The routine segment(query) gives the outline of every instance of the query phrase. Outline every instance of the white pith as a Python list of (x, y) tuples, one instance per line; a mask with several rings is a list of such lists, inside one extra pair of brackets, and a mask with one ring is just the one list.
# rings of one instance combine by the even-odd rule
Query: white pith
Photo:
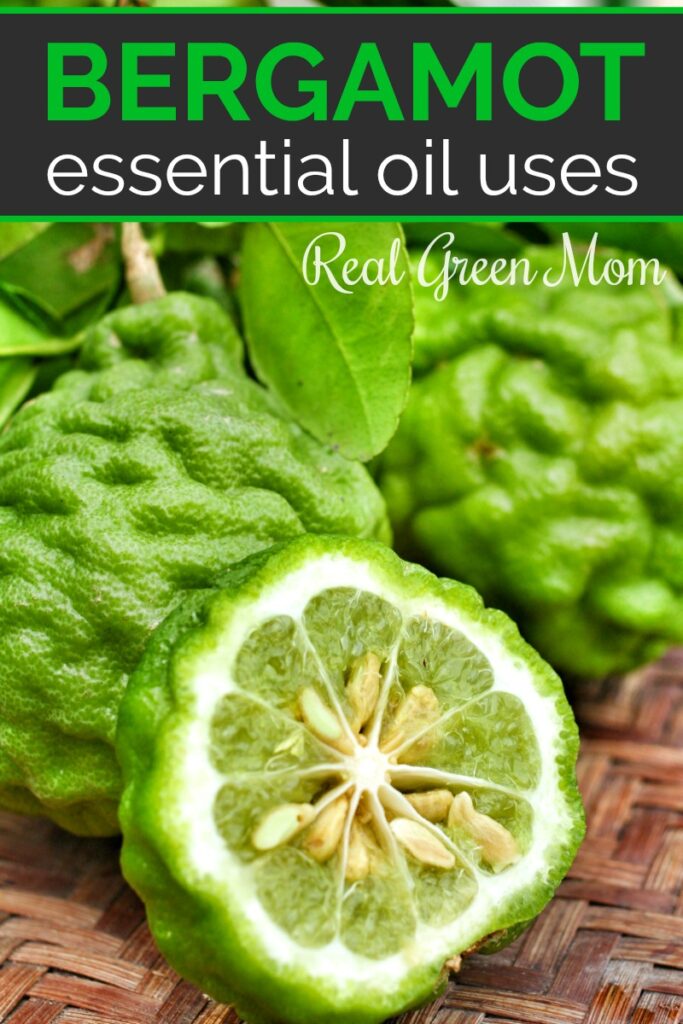
[(352, 757), (346, 757), (344, 761), (344, 769), (347, 776), (353, 783), (356, 788), (376, 793), (381, 785), (386, 781), (390, 766), (388, 757), (379, 750), (376, 741), (371, 741), (367, 747), (357, 746)]
[[(572, 816), (558, 786), (558, 769), (555, 759), (563, 723), (551, 698), (538, 694), (529, 667), (510, 655), (490, 626), (477, 622), (432, 595), (407, 598), (370, 564), (342, 555), (320, 555), (313, 566), (311, 559), (263, 592), (259, 600), (244, 603), (236, 610), (213, 652), (204, 650), (181, 675), (187, 688), (181, 699), (190, 703), (167, 738), (169, 754), (165, 768), (165, 814), (176, 848), (182, 847), (183, 869), (198, 887), (205, 886), (233, 908), (239, 908), (240, 925), (249, 936), (248, 945), (260, 947), (262, 957), (283, 970), (307, 974), (313, 982), (332, 992), (361, 985), (382, 992), (395, 987), (405, 973), (418, 966), (444, 959), (482, 937), (481, 922), (495, 917), (495, 908), (543, 874), (547, 851), (566, 830)], [(492, 692), (507, 692), (521, 698), (538, 735), (542, 736), (540, 782), (534, 790), (519, 792), (534, 808), (532, 844), (520, 861), (496, 876), (475, 870), (479, 890), (472, 903), (450, 925), (434, 928), (419, 922), (409, 944), (400, 952), (382, 960), (369, 959), (351, 951), (338, 939), (320, 948), (300, 947), (266, 914), (257, 896), (249, 867), (230, 851), (215, 827), (213, 812), (215, 799), (226, 779), (209, 762), (211, 719), (222, 696), (240, 690), (231, 675), (234, 656), (253, 629), (271, 617), (286, 615), (299, 620), (310, 598), (331, 587), (350, 587), (379, 595), (393, 604), (406, 618), (422, 614), (462, 632), (487, 656), (495, 674)], [(378, 750), (376, 739), (343, 759), (344, 773), (356, 791), (366, 791), (373, 806), (389, 772), (388, 758)], [(453, 781), (467, 779), (454, 768)], [(488, 788), (498, 788), (483, 780)]]

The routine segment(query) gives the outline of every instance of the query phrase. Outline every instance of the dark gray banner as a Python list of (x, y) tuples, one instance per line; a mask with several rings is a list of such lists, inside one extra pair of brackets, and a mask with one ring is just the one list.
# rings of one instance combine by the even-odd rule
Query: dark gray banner
[(304, 217), (600, 216), (672, 217), (682, 215), (680, 101), (681, 14), (671, 13), (481, 13), (472, 11), (355, 13), (341, 12), (129, 12), (125, 10), (96, 13), (0, 13), (0, 138), (0, 215), (37, 219), (55, 216)]

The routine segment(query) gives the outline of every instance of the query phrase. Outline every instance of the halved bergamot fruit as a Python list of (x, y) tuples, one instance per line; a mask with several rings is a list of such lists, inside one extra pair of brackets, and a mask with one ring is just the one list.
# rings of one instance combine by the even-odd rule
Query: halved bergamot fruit
[(158, 631), (123, 700), (118, 740), (126, 787), (122, 808), (124, 873), (144, 899), (158, 945), (177, 969), (217, 999), (233, 1003), (249, 1022), (312, 1024), (379, 1021), (434, 996), (465, 950), (501, 944), (541, 910), (566, 872), (583, 834), (583, 817), (574, 774), (578, 735), (559, 680), (501, 613), (485, 609), (475, 591), (404, 562), (378, 543), (337, 538), (306, 537), (240, 564), (220, 592), (192, 596)]

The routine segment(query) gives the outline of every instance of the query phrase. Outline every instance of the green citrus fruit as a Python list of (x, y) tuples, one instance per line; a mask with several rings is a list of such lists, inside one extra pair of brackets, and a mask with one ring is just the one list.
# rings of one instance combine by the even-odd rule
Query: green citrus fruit
[(176, 294), (156, 303), (114, 312), (89, 333), (79, 369), (61, 377), (52, 390), (21, 410), (0, 442), (0, 805), (21, 811), (46, 814), (72, 831), (94, 834), (116, 832), (120, 777), (112, 745), (119, 700), (150, 634), (185, 592), (209, 585), (237, 559), (305, 531), (387, 536), (383, 501), (364, 469), (325, 449), (278, 413), (269, 395), (240, 370), (241, 343), (227, 316), (211, 301)]
[[(378, 464), (378, 479), (387, 502), (399, 552), (474, 585), (488, 601), (509, 611), (525, 636), (558, 669), (585, 676), (626, 670), (658, 656), (667, 645), (683, 639), (683, 340), (681, 292), (670, 273), (666, 284), (575, 285), (568, 275), (558, 287), (547, 287), (540, 276), (548, 266), (557, 278), (564, 258), (558, 248), (529, 249), (523, 254), (539, 277), (531, 286), (452, 286), (446, 300), (438, 303), (426, 289), (418, 289), (416, 346), (419, 372), (397, 434)], [(596, 258), (596, 270), (601, 271), (610, 252)]]
[(543, 908), (570, 864), (584, 829), (574, 773), (578, 734), (559, 680), (502, 613), (486, 610), (474, 591), (406, 563), (377, 542), (308, 536), (247, 560), (233, 570), (218, 593), (193, 596), (157, 631), (122, 703), (117, 742), (125, 783), (121, 810), (124, 874), (146, 902), (148, 917), (159, 946), (175, 968), (217, 999), (233, 1003), (251, 1024), (374, 1023), (434, 996), (459, 954), (476, 944), (497, 948)]

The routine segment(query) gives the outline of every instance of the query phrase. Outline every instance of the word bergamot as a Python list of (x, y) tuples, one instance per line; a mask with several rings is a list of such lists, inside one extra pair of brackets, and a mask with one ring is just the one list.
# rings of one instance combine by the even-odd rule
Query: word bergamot
[(125, 782), (121, 811), (124, 874), (145, 901), (151, 928), (162, 951), (179, 972), (219, 1000), (233, 1003), (250, 1024), (374, 1023), (435, 996), (464, 950), (499, 948), (541, 911), (571, 863), (584, 829), (574, 772), (578, 742), (575, 724), (557, 676), (523, 640), (505, 614), (485, 609), (475, 591), (408, 564), (376, 541), (307, 536), (254, 556), (232, 570), (219, 592), (192, 595), (156, 632), (122, 702), (117, 741)]
[(0, 441), (0, 804), (16, 811), (50, 815), (58, 824), (81, 834), (115, 833), (121, 780), (112, 745), (120, 697), (150, 635), (185, 592), (212, 584), (232, 563), (253, 552), (307, 531), (388, 537), (384, 503), (364, 468), (327, 450), (279, 413), (273, 399), (241, 370), (241, 341), (229, 318), (211, 301), (180, 294), (112, 313), (89, 332), (78, 369), (62, 376), (51, 390), (21, 410)]
[[(532, 286), (456, 286), (440, 304), (424, 289), (416, 289), (416, 380), (397, 433), (379, 462), (378, 477), (393, 523), (399, 552), (475, 586), (489, 602), (510, 612), (525, 636), (556, 668), (580, 676), (625, 671), (656, 657), (671, 643), (683, 641), (683, 339), (681, 290), (670, 273), (664, 286), (575, 283), (569, 275), (555, 288), (545, 286), (541, 275), (549, 267), (557, 279), (564, 259), (560, 248), (530, 248), (523, 253), (539, 276)], [(597, 272), (612, 253), (607, 251), (596, 259)]]

